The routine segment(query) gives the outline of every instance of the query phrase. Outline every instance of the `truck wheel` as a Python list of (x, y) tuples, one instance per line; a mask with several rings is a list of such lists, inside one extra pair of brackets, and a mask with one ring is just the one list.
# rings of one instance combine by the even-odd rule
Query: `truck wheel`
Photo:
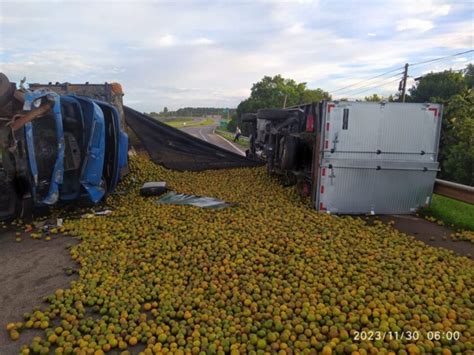
[(10, 101), (13, 95), (13, 88), (9, 80), (4, 73), (0, 73), (0, 107), (2, 107)]
[(285, 137), (283, 145), (283, 150), (281, 156), (281, 168), (285, 170), (290, 170), (294, 168), (296, 157), (296, 139), (293, 137)]
[(255, 113), (244, 113), (246, 114), (242, 114), (241, 120), (243, 121), (241, 122), (256, 122), (257, 116)]
[(291, 113), (291, 111), (280, 109), (259, 109), (257, 114), (257, 118), (266, 120), (271, 121), (283, 120), (289, 117)]

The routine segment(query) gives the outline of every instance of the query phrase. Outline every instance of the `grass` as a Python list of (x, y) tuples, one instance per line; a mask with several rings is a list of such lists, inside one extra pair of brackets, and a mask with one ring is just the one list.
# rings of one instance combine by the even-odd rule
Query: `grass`
[[(234, 138), (234, 133), (227, 131), (219, 129), (216, 129), (215, 133), (232, 142), (233, 142)], [(249, 148), (250, 144), (249, 143), (248, 137), (246, 137), (240, 136), (239, 141), (233, 143), (243, 148)]]
[(192, 119), (178, 120), (166, 121), (162, 122), (176, 128), (193, 127), (206, 126), (214, 124), (214, 120), (210, 118), (204, 120), (200, 121), (193, 121)]
[(175, 117), (171, 118), (163, 118), (159, 120), (162, 122), (189, 122), (194, 120), (194, 118), (192, 117)]
[(430, 216), (442, 221), (447, 225), (452, 227), (455, 229), (474, 231), (474, 205), (466, 203), (438, 195), (434, 194), (431, 206), (423, 210), (422, 214), (426, 216)]

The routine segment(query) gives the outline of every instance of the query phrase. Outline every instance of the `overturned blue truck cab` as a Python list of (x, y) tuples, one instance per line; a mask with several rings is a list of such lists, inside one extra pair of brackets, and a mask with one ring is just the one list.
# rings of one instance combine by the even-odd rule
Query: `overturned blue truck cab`
[(10, 83), (4, 74), (0, 74), (0, 220), (9, 219), (29, 214), (34, 207), (58, 205), (80, 200), (95, 204), (99, 202), (106, 194), (112, 192), (128, 169), (128, 137), (121, 122), (120, 114), (116, 107), (107, 102), (73, 94), (59, 94), (47, 88), (32, 90), (17, 90), (15, 85)]

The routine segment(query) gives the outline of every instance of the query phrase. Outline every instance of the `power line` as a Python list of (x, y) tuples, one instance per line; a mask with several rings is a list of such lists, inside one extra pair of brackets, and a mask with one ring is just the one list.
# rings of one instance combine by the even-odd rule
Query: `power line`
[[(346, 91), (346, 89), (365, 83), (377, 78), (382, 77), (386, 75), (394, 72), (398, 70), (404, 69), (404, 67), (402, 66), (388, 71), (370, 78), (365, 79), (350, 85), (345, 86), (331, 91), (331, 93), (333, 93), (341, 91)], [(440, 61), (461, 55), (473, 52), (474, 50), (469, 50), (467, 51), (461, 52), (450, 55), (429, 60), (418, 62), (411, 64), (408, 65), (410, 66), (414, 66), (421, 65), (433, 62)], [(362, 86), (354, 89), (357, 89), (365, 87), (367, 85)], [(403, 72), (400, 73), (396, 75), (399, 75), (403, 73)]]
[(361, 89), (368, 88), (372, 88), (376, 87), (385, 82), (388, 80), (390, 80), (396, 78), (396, 80), (400, 80), (400, 74), (401, 76), (404, 72), (402, 71), (381, 80), (376, 81), (371, 83), (368, 83), (362, 86), (355, 88), (347, 90), (344, 90), (343, 93), (339, 93), (338, 95), (344, 95), (344, 91), (347, 94), (353, 94), (349, 92), (356, 90), (356, 92)]
[(334, 90), (331, 91), (332, 93), (346, 89), (360, 84), (386, 75), (401, 69), (403, 69), (403, 67), (399, 67), (394, 69), (393, 69), (383, 73), (367, 79), (361, 81), (344, 87)]
[(427, 60), (415, 63), (409, 64), (409, 66), (413, 66), (425, 64), (437, 61), (442, 61), (440, 60), (448, 59), (452, 57), (454, 57), (472, 52), (474, 51), (474, 50), (470, 50), (462, 52), (447, 56), (437, 58), (429, 60)]
[[(375, 85), (377, 86), (372, 86), (365, 89), (361, 91), (356, 91), (355, 93), (351, 93), (351, 95), (358, 95), (362, 93), (364, 93), (368, 91), (372, 90), (378, 86), (382, 86), (380, 85)], [(389, 83), (400, 81), (400, 78), (398, 77), (393, 80), (387, 82), (384, 84), (391, 84)]]

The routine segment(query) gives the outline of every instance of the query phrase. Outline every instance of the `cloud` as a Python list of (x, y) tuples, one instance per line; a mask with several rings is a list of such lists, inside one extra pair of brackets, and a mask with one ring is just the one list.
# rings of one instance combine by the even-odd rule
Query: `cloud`
[[(234, 107), (249, 94), (251, 85), (266, 75), (280, 74), (308, 84), (310, 88), (336, 89), (400, 66), (407, 62), (415, 62), (446, 55), (472, 48), (472, 23), (469, 3), (420, 0), (420, 6), (413, 6), (412, 0), (389, 0), (373, 3), (342, 1), (334, 2), (302, 1), (296, 5), (290, 1), (269, 1), (265, 0), (230, 2), (208, 1), (206, 7), (200, 2), (186, 2), (186, 7), (169, 2), (143, 0), (138, 2), (118, 1), (112, 6), (102, 1), (88, 2), (87, 6), (77, 2), (63, 3), (59, 6), (46, 6), (51, 3), (46, 0), (42, 2), (23, 2), (21, 13), (12, 1), (2, 3), (0, 67), (12, 80), (17, 81), (26, 75), (29, 81), (102, 82), (116, 80), (122, 83), (125, 91), (125, 101), (142, 111), (155, 111), (164, 106), (174, 109), (184, 106), (221, 106)], [(397, 83), (383, 82), (374, 91), (396, 90)], [(409, 69), (414, 76), (431, 66)], [(29, 22), (34, 13), (34, 31), (24, 25)], [(439, 66), (449, 67), (452, 63), (444, 60)]]
[(289, 27), (285, 30), (286, 33), (292, 35), (299, 35), (304, 33), (305, 31), (303, 24), (299, 23), (297, 23)]
[(191, 44), (198, 45), (211, 45), (215, 43), (216, 42), (208, 38), (204, 37), (201, 37), (196, 39), (191, 40)]
[(414, 31), (425, 32), (432, 29), (434, 26), (433, 22), (428, 20), (424, 20), (413, 18), (409, 18), (411, 19), (404, 19), (397, 22), (396, 30), (399, 31)]
[(451, 6), (447, 4), (442, 4), (444, 5), (434, 6), (432, 9), (432, 13), (431, 11), (432, 16), (436, 17), (439, 16), (445, 16), (449, 14), (451, 7)]
[(177, 44), (177, 41), (175, 37), (169, 34), (167, 34), (163, 36), (158, 38), (156, 41), (156, 45), (161, 47), (165, 47), (172, 46)]

